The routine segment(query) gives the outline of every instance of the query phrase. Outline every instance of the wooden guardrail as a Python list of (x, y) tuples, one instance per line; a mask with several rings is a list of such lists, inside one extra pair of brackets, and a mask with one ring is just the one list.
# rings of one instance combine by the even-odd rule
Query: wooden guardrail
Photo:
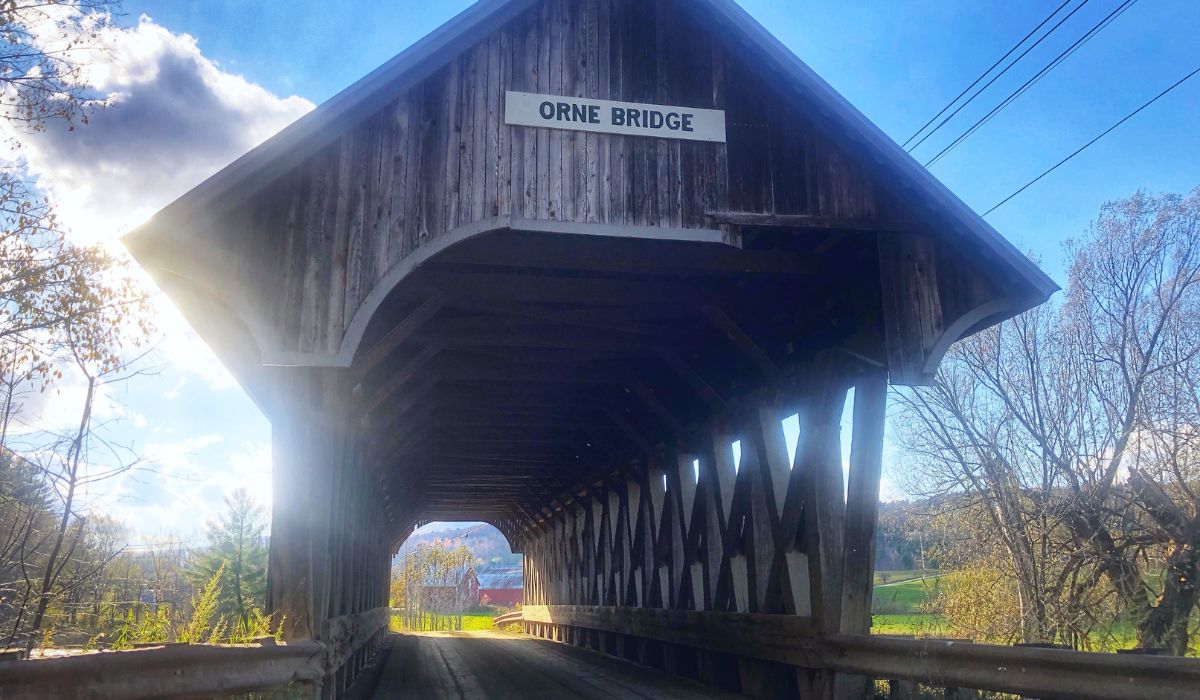
[(493, 619), (493, 626), (498, 627), (502, 627), (509, 624), (521, 623), (524, 619), (523, 612), (522, 610), (516, 610), (498, 616)]
[(807, 668), (821, 668), (877, 679), (909, 681), (942, 688), (971, 688), (1031, 696), (1083, 700), (1171, 700), (1200, 697), (1200, 659), (1087, 652), (1069, 650), (1003, 646), (956, 641), (910, 639), (868, 635), (816, 635), (811, 619), (794, 616), (597, 606), (527, 606), (521, 611), (527, 625), (558, 625), (616, 633)]
[(1172, 700), (1200, 697), (1200, 659), (1176, 657), (1131, 655), (930, 640), (894, 638), (868, 635), (832, 635), (821, 639), (819, 644), (823, 666), (838, 671), (884, 679), (905, 679), (939, 687), (964, 687), (1030, 696), (1085, 700)]
[(316, 640), (295, 643), (255, 645), (204, 645), (176, 644), (125, 651), (105, 652), (30, 660), (0, 662), (0, 696), (3, 700), (43, 698), (151, 698), (240, 693), (297, 683), (318, 681), (323, 678), (327, 645)]
[(298, 683), (317, 683), (328, 676), (386, 626), (391, 613), (386, 607), (327, 621), (323, 639), (281, 643), (268, 639), (259, 644), (241, 645), (169, 644), (126, 651), (104, 652), (28, 660), (0, 661), (0, 700), (35, 699), (145, 699), (167, 697), (207, 697), (263, 690)]

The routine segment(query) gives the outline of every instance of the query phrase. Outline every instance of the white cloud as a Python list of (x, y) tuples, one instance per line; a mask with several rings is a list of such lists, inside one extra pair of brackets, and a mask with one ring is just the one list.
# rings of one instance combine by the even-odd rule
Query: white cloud
[[(68, 131), (65, 124), (49, 123), (44, 132), (19, 134), (21, 162), (55, 203), (60, 219), (78, 242), (111, 244), (149, 216), (314, 107), (302, 97), (279, 97), (206, 57), (193, 37), (173, 32), (143, 15), (133, 26), (104, 28), (93, 39), (94, 59), (83, 78), (110, 102), (108, 107), (91, 116), (87, 125)], [(140, 442), (139, 437), (152, 437), (137, 449), (148, 468), (133, 470), (96, 485), (87, 503), (122, 519), (138, 534), (171, 532), (192, 540), (201, 536), (205, 518), (220, 510), (224, 495), (241, 485), (269, 509), (271, 494), (269, 439), (259, 439), (260, 426), (229, 425), (223, 416), (205, 414), (212, 402), (205, 392), (234, 389), (237, 383), (164, 296), (158, 294), (154, 315), (163, 339), (149, 363), (162, 366), (163, 383), (152, 398), (140, 394), (144, 385), (131, 383), (123, 398), (140, 400), (138, 413), (106, 400), (103, 416), (121, 424), (121, 442)], [(81, 385), (66, 381), (55, 393), (31, 397), (28, 407), (42, 429), (64, 424), (71, 415), (77, 419)], [(49, 47), (58, 39), (51, 26), (41, 34)], [(187, 414), (186, 425), (164, 420), (164, 415)], [(155, 412), (155, 402), (175, 402), (173, 411)], [(76, 10), (66, 4), (49, 10), (65, 17)], [(0, 124), (0, 138), (16, 135), (10, 125)], [(193, 431), (188, 439), (174, 439), (175, 429)], [(221, 401), (248, 401), (229, 391)]]
[(308, 100), (294, 96), (281, 98), (240, 76), (225, 71), (203, 54), (193, 36), (173, 33), (143, 14), (134, 27), (104, 29), (93, 40), (98, 50), (85, 75), (95, 89), (108, 96), (110, 106), (93, 115), (87, 125), (69, 132), (64, 124), (49, 123), (43, 133), (21, 135), (22, 155), (30, 172), (55, 200), (60, 217), (80, 241), (112, 240), (314, 107)]
[(207, 434), (173, 442), (157, 442), (147, 443), (141, 451), (145, 459), (156, 469), (169, 476), (188, 478), (195, 478), (203, 473), (197, 462), (197, 452), (222, 441), (221, 435)]
[[(166, 205), (311, 109), (312, 103), (298, 96), (279, 97), (242, 76), (226, 71), (202, 53), (194, 37), (174, 33), (143, 14), (133, 27), (106, 27), (80, 48), (92, 59), (81, 77), (100, 94), (106, 95), (109, 106), (92, 115), (87, 125), (69, 131), (65, 123), (49, 122), (41, 133), (15, 133), (13, 125), (0, 123), (0, 135), (18, 137), (22, 145), (18, 153), (29, 172), (54, 202), (60, 219), (77, 241), (112, 243)], [(234, 388), (237, 383), (162, 294), (156, 297), (156, 320), (164, 338), (160, 353), (162, 360), (200, 377), (212, 390)], [(44, 48), (53, 49), (61, 35), (51, 21), (34, 30)], [(65, 4), (49, 11), (59, 22), (77, 10)]]

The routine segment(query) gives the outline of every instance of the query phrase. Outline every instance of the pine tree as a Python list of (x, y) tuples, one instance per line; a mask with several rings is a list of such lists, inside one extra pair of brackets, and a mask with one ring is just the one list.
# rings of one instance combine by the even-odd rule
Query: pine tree
[(196, 558), (190, 574), (199, 588), (224, 567), (219, 586), (217, 610), (222, 617), (236, 617), (243, 626), (248, 624), (253, 610), (264, 608), (268, 552), (264, 535), (266, 524), (265, 510), (243, 489), (237, 489), (225, 499), (226, 510), (219, 519), (208, 524), (208, 545)]

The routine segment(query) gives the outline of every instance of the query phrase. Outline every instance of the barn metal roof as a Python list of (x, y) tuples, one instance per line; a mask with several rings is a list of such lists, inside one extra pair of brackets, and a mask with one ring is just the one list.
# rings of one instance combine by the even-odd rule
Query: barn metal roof
[(512, 568), (501, 568), (485, 569), (476, 573), (480, 589), (495, 590), (523, 590), (523, 570), (517, 566)]

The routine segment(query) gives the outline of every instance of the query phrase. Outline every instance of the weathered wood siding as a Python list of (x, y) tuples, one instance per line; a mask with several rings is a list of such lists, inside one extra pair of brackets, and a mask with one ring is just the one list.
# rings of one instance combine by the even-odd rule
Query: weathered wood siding
[[(276, 352), (335, 353), (350, 318), (384, 273), (420, 246), (456, 228), (496, 216), (652, 227), (703, 228), (705, 213), (713, 210), (854, 217), (874, 217), (880, 196), (868, 177), (714, 33), (702, 26), (674, 0), (545, 0), (474, 47), (335, 141), (304, 164), (252, 197), (252, 220), (229, 221), (216, 233), (230, 249), (232, 284), (249, 286), (248, 299), (267, 300), (275, 306), (254, 311), (272, 326)], [(508, 90), (727, 110), (728, 144), (717, 144), (508, 126), (503, 123), (503, 95)]]

